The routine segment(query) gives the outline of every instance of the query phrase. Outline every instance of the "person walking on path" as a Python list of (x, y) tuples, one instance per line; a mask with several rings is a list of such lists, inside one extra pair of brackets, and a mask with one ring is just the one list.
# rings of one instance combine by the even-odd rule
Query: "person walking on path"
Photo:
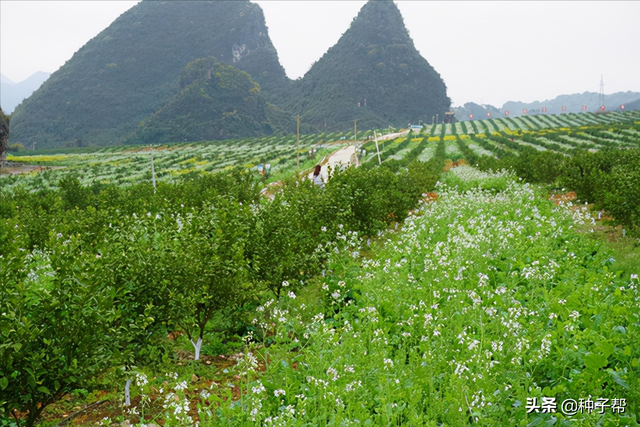
[(324, 188), (324, 184), (321, 173), (321, 165), (316, 165), (313, 174), (313, 182), (321, 188)]

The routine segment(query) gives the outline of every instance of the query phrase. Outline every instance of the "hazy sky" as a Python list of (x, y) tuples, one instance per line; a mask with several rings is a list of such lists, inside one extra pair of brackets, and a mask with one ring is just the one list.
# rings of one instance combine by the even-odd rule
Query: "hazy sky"
[[(550, 99), (562, 94), (598, 92), (601, 74), (604, 79), (606, 93), (640, 89), (640, 1), (581, 1), (559, 2), (553, 1), (513, 1), (396, 1), (418, 50), (444, 79), (454, 106), (470, 101), (500, 106), (508, 100), (527, 102)], [(0, 72), (15, 82), (21, 81), (38, 71), (54, 72), (82, 46), (139, 1), (106, 0), (38, 1), (0, 0)], [(366, 1), (287, 1), (261, 0), (256, 2), (263, 8), (270, 35), (289, 78), (300, 78), (340, 37)]]

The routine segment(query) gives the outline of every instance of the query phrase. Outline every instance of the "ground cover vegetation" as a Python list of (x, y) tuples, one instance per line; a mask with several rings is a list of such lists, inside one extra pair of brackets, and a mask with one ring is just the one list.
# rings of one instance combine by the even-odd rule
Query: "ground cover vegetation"
[[(36, 176), (2, 178), (0, 214), (0, 364), (1, 423), (32, 425), (65, 395), (99, 404), (113, 399), (119, 409), (102, 424), (124, 422), (177, 425), (483, 425), (634, 425), (640, 418), (640, 296), (638, 292), (637, 242), (640, 177), (637, 112), (593, 116), (586, 125), (583, 117), (531, 118), (527, 130), (502, 119), (425, 127), (422, 131), (379, 143), (381, 165), (373, 141), (363, 144), (362, 167), (332, 172), (324, 190), (296, 176), (284, 180), (272, 200), (260, 196), (263, 184), (244, 156), (237, 159), (239, 167), (159, 179), (155, 193), (149, 176), (139, 176), (123, 185), (117, 181), (95, 184), (72, 173), (86, 169), (58, 170), (54, 184), (40, 188)], [(592, 237), (601, 222), (594, 208), (625, 229), (628, 237), (608, 245)], [(608, 403), (601, 412), (584, 410), (571, 416), (561, 412), (558, 405), (569, 399)], [(558, 407), (553, 413), (531, 409), (532, 399), (556, 398)], [(574, 190), (582, 204), (548, 200), (550, 192)], [(207, 150), (213, 143), (185, 145), (170, 155), (191, 159), (194, 149)], [(220, 353), (236, 353), (225, 366), (208, 364)], [(574, 120), (581, 125), (556, 128), (543, 126)]]
[[(245, 351), (243, 361), (270, 357), (265, 371), (256, 373), (252, 363), (240, 363), (235, 372), (248, 382), (241, 404), (216, 406), (223, 420), (234, 425), (632, 425), (638, 420), (638, 349), (634, 344), (639, 336), (637, 276), (618, 277), (608, 270), (612, 254), (574, 230), (594, 221), (586, 209), (575, 211), (548, 202), (535, 188), (506, 174), (479, 173), (467, 167), (454, 168), (448, 173), (458, 187), (438, 186), (438, 203), (426, 203), (405, 221), (401, 233), (389, 233), (384, 246), (368, 259), (357, 256), (363, 245), (357, 238), (346, 252), (331, 258), (332, 274), (322, 280), (323, 306), (309, 322), (309, 310), (296, 304), (295, 293), (265, 304), (257, 310), (256, 323), (275, 328), (275, 344), (266, 349), (256, 344)], [(594, 400), (626, 396), (626, 414), (584, 412), (572, 416), (531, 411), (526, 407), (532, 398), (553, 397), (560, 402), (582, 394)], [(502, 183), (489, 190), (481, 188), (487, 178)]]

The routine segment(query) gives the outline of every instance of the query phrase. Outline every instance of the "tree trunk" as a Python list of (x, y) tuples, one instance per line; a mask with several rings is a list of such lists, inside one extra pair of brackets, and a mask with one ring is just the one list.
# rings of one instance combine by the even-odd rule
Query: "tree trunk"
[(130, 385), (132, 381), (131, 379), (127, 379), (125, 387), (125, 399), (124, 406), (129, 406), (131, 405), (130, 394)]
[(200, 336), (195, 344), (193, 340), (190, 340), (190, 341), (194, 347), (195, 351), (195, 355), (194, 360), (199, 360), (200, 356), (200, 352), (202, 344), (202, 339)]

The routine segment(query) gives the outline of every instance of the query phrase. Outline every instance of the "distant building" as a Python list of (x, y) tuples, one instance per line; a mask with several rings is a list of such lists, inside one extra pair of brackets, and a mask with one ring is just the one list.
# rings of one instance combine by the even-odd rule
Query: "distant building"
[(455, 119), (454, 112), (452, 111), (447, 111), (449, 112), (445, 112), (443, 123), (454, 123), (458, 120)]
[(410, 128), (414, 133), (419, 133), (420, 131), (421, 133), (422, 127), (421, 125), (411, 125)]

